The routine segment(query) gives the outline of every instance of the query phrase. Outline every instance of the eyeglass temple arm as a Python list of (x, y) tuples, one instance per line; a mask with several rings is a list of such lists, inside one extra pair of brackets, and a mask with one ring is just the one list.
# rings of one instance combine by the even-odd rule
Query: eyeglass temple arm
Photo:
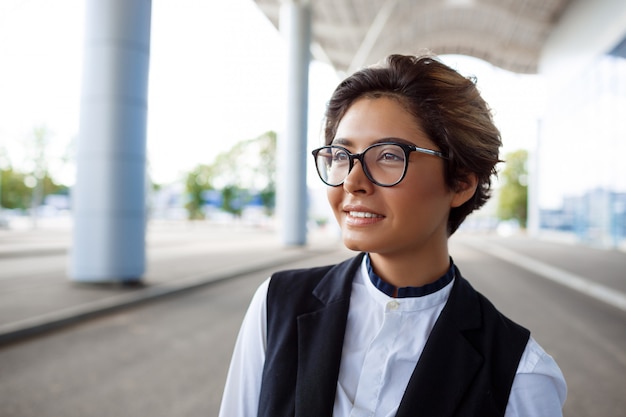
[(410, 147), (415, 151), (422, 153), (436, 156), (444, 159), (448, 159), (444, 156), (444, 154), (438, 151), (433, 150), (419, 147), (415, 146)]

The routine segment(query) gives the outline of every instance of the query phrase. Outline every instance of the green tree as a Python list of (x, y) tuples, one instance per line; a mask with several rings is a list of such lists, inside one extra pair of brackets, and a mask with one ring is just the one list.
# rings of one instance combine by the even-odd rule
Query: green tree
[(245, 190), (241, 189), (236, 186), (229, 185), (223, 188), (221, 193), (222, 197), (222, 209), (227, 212), (233, 214), (239, 218), (242, 214), (244, 205), (248, 202), (249, 197)]
[(203, 164), (199, 165), (187, 175), (186, 184), (186, 191), (189, 199), (185, 205), (188, 215), (188, 219), (193, 220), (205, 219), (205, 215), (203, 210), (204, 198), (204, 193), (209, 190), (213, 189), (211, 183), (213, 167)]
[(69, 194), (69, 188), (58, 183), (52, 177), (48, 169), (48, 162), (47, 151), (50, 141), (51, 132), (44, 125), (33, 128), (32, 135), (24, 139), (24, 147), (29, 160), (32, 161), (32, 168), (25, 172), (18, 171), (13, 168), (6, 149), (0, 149), (0, 204), (1, 208), (24, 210), (40, 206), (49, 194)]
[(519, 150), (505, 155), (505, 167), (500, 175), (502, 180), (498, 205), (498, 217), (503, 220), (517, 220), (522, 228), (525, 228), (527, 223), (527, 213), (528, 191), (527, 180), (528, 176), (527, 169), (527, 164), (528, 154), (526, 150)]
[(244, 205), (249, 202), (251, 194), (259, 193), (267, 214), (272, 214), (274, 209), (276, 165), (276, 132), (269, 131), (256, 138), (235, 143), (232, 148), (219, 154), (211, 165), (200, 165), (187, 175), (186, 189), (189, 199), (186, 208), (190, 219), (204, 219), (204, 213), (202, 209), (204, 192), (213, 189), (221, 190), (222, 202), (222, 208), (226, 211), (240, 216)]
[(277, 134), (271, 130), (258, 138), (260, 149), (260, 162), (258, 166), (257, 174), (266, 179), (265, 187), (262, 188), (260, 192), (261, 200), (266, 211), (266, 214), (270, 215), (273, 214), (275, 208), (276, 186), (276, 161), (277, 139)]
[[(10, 166), (9, 168), (0, 170), (0, 180), (1, 198), (0, 203), (3, 208), (12, 209), (25, 210), (32, 207), (33, 203), (33, 187), (36, 185), (37, 181), (32, 175), (13, 170)], [(65, 186), (57, 184), (47, 173), (41, 180), (43, 197), (52, 194), (67, 194), (69, 189)]]
[(277, 136), (275, 132), (269, 131), (253, 139), (238, 142), (228, 151), (218, 155), (214, 164), (215, 181), (216, 187), (222, 189), (231, 188), (241, 190), (246, 190), (250, 193), (259, 193), (267, 215), (272, 215), (275, 204), (276, 182), (276, 146)]
[[(48, 176), (48, 164), (46, 156), (46, 152), (50, 141), (50, 136), (51, 134), (46, 126), (42, 125), (34, 128), (31, 140), (31, 152), (34, 165), (32, 176), (35, 180), (32, 194), (31, 207), (34, 209), (42, 204), (46, 195), (45, 185), (46, 181), (45, 180)], [(28, 176), (27, 180), (31, 178)]]
[(1, 197), (1, 205), (3, 208), (25, 210), (30, 207), (32, 195), (32, 190), (26, 184), (26, 175), (15, 171), (10, 167), (1, 171), (1, 188), (2, 192)]

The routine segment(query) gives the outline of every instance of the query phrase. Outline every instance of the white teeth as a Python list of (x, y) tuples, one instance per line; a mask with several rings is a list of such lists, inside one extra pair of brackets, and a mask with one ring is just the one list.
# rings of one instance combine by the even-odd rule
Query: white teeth
[(349, 214), (349, 215), (353, 217), (364, 218), (371, 218), (380, 217), (382, 216), (373, 213), (365, 212), (350, 211)]

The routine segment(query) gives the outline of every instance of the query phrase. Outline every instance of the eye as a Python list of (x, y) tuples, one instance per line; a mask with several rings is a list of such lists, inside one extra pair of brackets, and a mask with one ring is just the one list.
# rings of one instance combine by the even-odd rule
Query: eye
[(348, 161), (349, 157), (347, 152), (341, 149), (333, 149), (332, 158), (333, 161), (341, 162), (344, 161)]
[(403, 162), (405, 159), (405, 155), (403, 149), (398, 146), (392, 145), (388, 145), (384, 146), (381, 146), (379, 150), (377, 150), (377, 161), (382, 162)]
[(384, 153), (383, 153), (380, 158), (381, 160), (396, 161), (401, 161), (404, 159), (402, 155), (398, 155), (394, 153), (388, 152)]

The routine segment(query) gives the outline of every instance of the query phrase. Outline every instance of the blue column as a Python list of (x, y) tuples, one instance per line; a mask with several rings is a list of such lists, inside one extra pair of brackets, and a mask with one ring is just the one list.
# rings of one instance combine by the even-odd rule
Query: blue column
[(130, 282), (140, 280), (145, 271), (146, 179), (146, 128), (151, 12), (151, 0), (86, 0), (85, 48), (79, 136), (77, 154), (77, 181), (72, 193), (74, 226), (69, 275), (72, 280), (88, 282), (106, 282), (111, 281)]
[(281, 231), (281, 241), (285, 246), (298, 246), (306, 244), (307, 202), (306, 165), (308, 159), (307, 138), (308, 94), (308, 80), (310, 57), (311, 21), (311, 7), (308, 1), (287, 0), (281, 5), (280, 29), (286, 41), (288, 66), (287, 77), (286, 129), (278, 138), (278, 176), (277, 205)]

